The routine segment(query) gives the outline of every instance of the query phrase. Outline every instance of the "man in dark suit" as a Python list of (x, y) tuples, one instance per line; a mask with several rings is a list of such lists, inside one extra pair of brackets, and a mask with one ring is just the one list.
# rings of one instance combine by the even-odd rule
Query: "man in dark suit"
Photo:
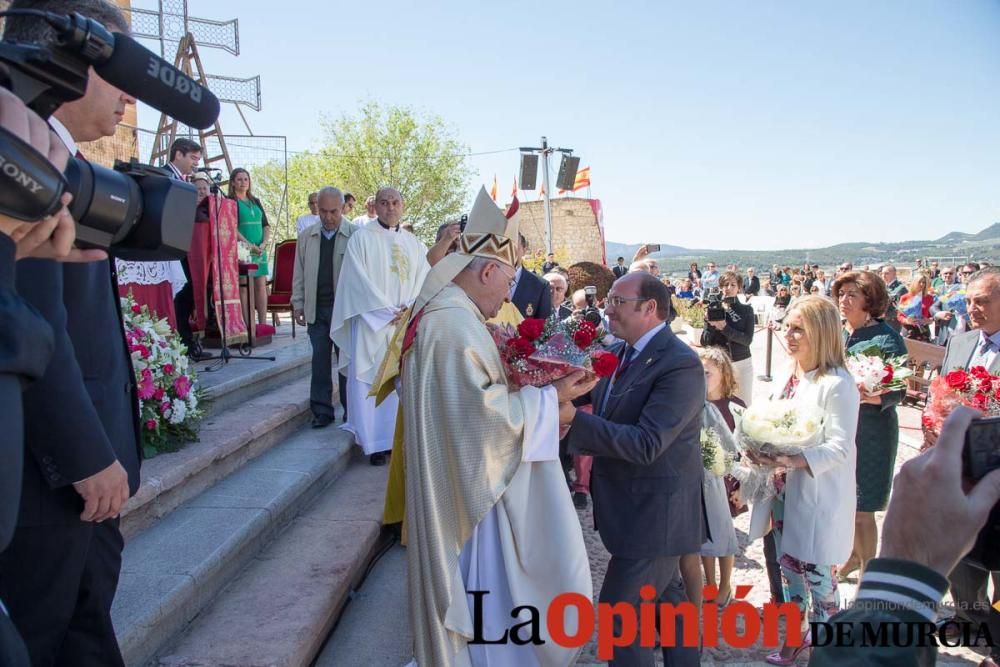
[[(703, 470), (700, 441), (705, 391), (704, 370), (696, 354), (673, 334), (665, 322), (669, 312), (669, 298), (665, 285), (645, 272), (630, 273), (615, 282), (608, 295), (606, 311), (612, 334), (625, 342), (613, 348), (620, 360), (615, 375), (599, 383), (589, 395), (594, 414), (588, 414), (569, 404), (560, 405), (560, 424), (570, 425), (567, 444), (569, 453), (594, 456), (590, 482), (596, 528), (611, 556), (599, 601), (611, 604), (624, 602), (639, 607), (641, 586), (654, 585), (661, 602), (677, 604), (686, 599), (679, 571), (679, 556), (698, 552), (706, 537), (702, 495)], [(612, 665), (654, 665), (654, 653), (637, 645), (617, 649)], [(664, 662), (669, 666), (699, 664), (698, 647), (664, 647)], [(678, 619), (677, 638), (684, 636)]]
[(758, 296), (760, 289), (760, 282), (759, 277), (755, 274), (755, 270), (752, 266), (746, 269), (746, 275), (743, 282), (743, 293), (748, 296)]
[(624, 263), (624, 257), (617, 257), (617, 263), (613, 268), (612, 266), (612, 271), (616, 279), (620, 278), (628, 273), (628, 267)]
[[(0, 594), (25, 642), (34, 665), (116, 666), (123, 662), (109, 615), (120, 571), (123, 540), (116, 520), (124, 501), (139, 487), (140, 436), (134, 375), (124, 337), (115, 274), (110, 260), (65, 266), (30, 259), (18, 267), (17, 291), (43, 315), (55, 333), (55, 351), (42, 377), (24, 392), (25, 440), (27, 445), (17, 526), (10, 546), (0, 557)], [(85, 96), (60, 107), (49, 122), (71, 153), (78, 153), (75, 143), (112, 135), (127, 106), (136, 102), (91, 71)], [(77, 12), (96, 20), (112, 30), (126, 32), (129, 25), (117, 7), (101, 0), (15, 0), (10, 9), (42, 9), (58, 13)], [(9, 17), (4, 38), (39, 44), (55, 38), (45, 22), (32, 17)]]
[(551, 301), (559, 319), (564, 320), (572, 315), (572, 310), (564, 304), (568, 290), (568, 281), (561, 273), (546, 273), (542, 278), (549, 284), (550, 288)]
[(515, 285), (511, 291), (511, 300), (524, 317), (547, 319), (552, 313), (552, 301), (548, 282), (544, 280), (530, 271), (525, 270), (521, 261), (529, 248), (526, 238), (521, 235), (517, 270), (515, 276)]
[[(174, 300), (178, 336), (188, 349), (191, 357), (197, 361), (207, 357), (201, 350), (201, 346), (194, 338), (189, 319), (195, 308), (194, 291), (188, 259), (185, 256), (181, 263), (187, 281), (183, 288), (175, 295)], [(191, 139), (180, 137), (173, 142), (170, 149), (170, 160), (167, 165), (175, 179), (189, 182), (202, 157), (203, 147)]]
[[(942, 365), (942, 374), (958, 368), (967, 369), (977, 366), (984, 366), (991, 373), (1000, 374), (1000, 267), (988, 267), (977, 272), (971, 276), (966, 287), (966, 300), (969, 319), (973, 330), (951, 336), (948, 340)], [(995, 591), (1000, 591), (1000, 571), (987, 571), (967, 559), (962, 559), (955, 568), (949, 577), (958, 615), (963, 620), (977, 623), (988, 623), (991, 632), (995, 638), (1000, 638), (1000, 613), (989, 604), (1000, 600), (1000, 592), (995, 592), (993, 601), (987, 599), (987, 582), (992, 578)], [(994, 647), (991, 657), (992, 667), (1000, 663), (1000, 648)]]

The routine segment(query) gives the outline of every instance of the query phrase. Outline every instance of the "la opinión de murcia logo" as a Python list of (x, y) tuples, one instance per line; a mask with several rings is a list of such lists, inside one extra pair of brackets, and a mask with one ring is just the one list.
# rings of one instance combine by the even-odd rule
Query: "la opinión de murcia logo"
[[(802, 614), (796, 602), (766, 603), (759, 609), (745, 600), (753, 587), (749, 585), (736, 585), (733, 600), (722, 610), (712, 601), (718, 594), (716, 586), (705, 586), (701, 611), (692, 603), (657, 603), (657, 591), (652, 585), (641, 587), (638, 609), (630, 603), (597, 603), (578, 593), (564, 593), (555, 597), (548, 606), (544, 620), (547, 635), (559, 646), (571, 649), (583, 648), (597, 634), (597, 658), (607, 661), (612, 659), (615, 648), (637, 644), (644, 648), (718, 646), (721, 642), (733, 648), (750, 648), (759, 642), (763, 647), (776, 648), (782, 645), (780, 629), (786, 629), (786, 646), (797, 647), (803, 643)], [(836, 615), (832, 621), (809, 623), (812, 646), (908, 647), (941, 646), (996, 646), (986, 624), (951, 621), (939, 627), (933, 623), (892, 621), (869, 623), (838, 622)], [(510, 611), (510, 619), (518, 621), (497, 637), (486, 637), (484, 633), (484, 601), (489, 591), (467, 591), (473, 599), (473, 645), (506, 644), (541, 645), (542, 613), (532, 605), (517, 606)], [(908, 607), (899, 604), (876, 603), (866, 600), (863, 605), (868, 609), (900, 610)], [(683, 619), (683, 637), (676, 637), (676, 620)]]

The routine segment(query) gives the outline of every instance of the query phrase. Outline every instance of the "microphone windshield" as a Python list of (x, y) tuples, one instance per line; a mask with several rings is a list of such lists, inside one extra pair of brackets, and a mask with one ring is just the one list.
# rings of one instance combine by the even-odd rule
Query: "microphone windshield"
[(114, 33), (114, 50), (107, 62), (94, 64), (95, 71), (106, 81), (132, 96), (188, 126), (198, 129), (206, 129), (215, 123), (220, 111), (219, 99), (205, 87), (200, 85), (181, 71), (150, 51), (127, 35)]

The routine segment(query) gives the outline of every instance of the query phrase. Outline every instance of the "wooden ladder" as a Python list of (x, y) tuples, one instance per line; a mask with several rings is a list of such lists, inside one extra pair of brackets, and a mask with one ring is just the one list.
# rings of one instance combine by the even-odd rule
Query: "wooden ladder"
[[(203, 166), (222, 168), (221, 161), (226, 166), (223, 170), (227, 179), (233, 168), (218, 117), (211, 127), (198, 132), (199, 140), (205, 151)], [(192, 34), (188, 32), (179, 43), (174, 65), (199, 84), (207, 88), (207, 81), (196, 43)], [(149, 162), (151, 164), (167, 164), (170, 160), (170, 147), (178, 135), (178, 121), (162, 113), (161, 115)], [(217, 155), (208, 155), (210, 138), (217, 141), (220, 151)]]

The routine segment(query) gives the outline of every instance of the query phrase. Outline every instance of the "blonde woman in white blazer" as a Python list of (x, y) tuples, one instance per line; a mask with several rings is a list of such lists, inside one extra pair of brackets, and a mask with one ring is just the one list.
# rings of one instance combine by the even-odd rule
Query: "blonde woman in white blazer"
[[(835, 569), (852, 552), (856, 501), (855, 460), (855, 439), (858, 421), (860, 395), (852, 377), (845, 367), (843, 342), (839, 312), (830, 300), (810, 295), (796, 302), (787, 315), (785, 338), (795, 365), (794, 372), (775, 385), (778, 393), (771, 398), (787, 398), (822, 408), (825, 415), (822, 442), (797, 456), (755, 457), (758, 462), (786, 469), (784, 488), (779, 497), (754, 505), (751, 517), (751, 539), (762, 537), (772, 525), (787, 599), (798, 604), (803, 613), (803, 631), (808, 621), (825, 622), (841, 608)], [(781, 651), (767, 657), (767, 663), (779, 665), (792, 665), (807, 643), (798, 648), (783, 647)]]

